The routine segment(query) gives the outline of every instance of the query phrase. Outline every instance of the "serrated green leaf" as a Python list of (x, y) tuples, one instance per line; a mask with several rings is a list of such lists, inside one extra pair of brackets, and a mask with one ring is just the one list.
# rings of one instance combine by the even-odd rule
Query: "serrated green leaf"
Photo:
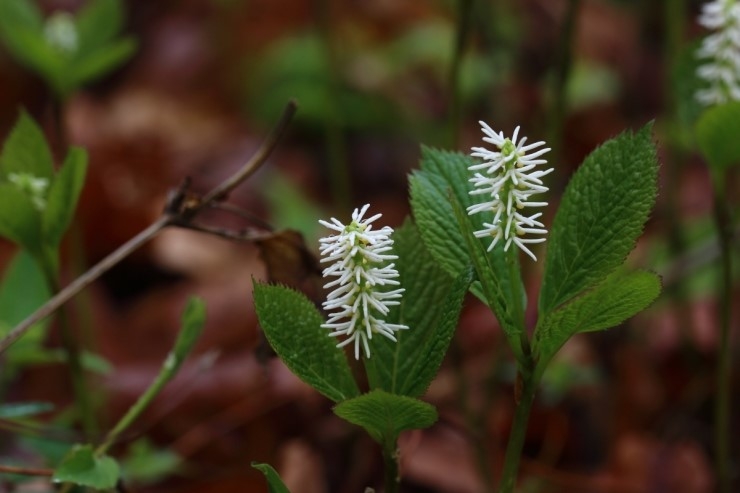
[(123, 9), (120, 0), (89, 0), (81, 10), (76, 14), (76, 26), (79, 39), (80, 51), (83, 55), (91, 49), (96, 49), (111, 40), (121, 31), (123, 24)]
[(543, 317), (541, 317), (535, 330), (533, 346), (538, 358), (537, 371), (541, 374), (551, 359), (567, 340), (577, 333), (608, 329), (621, 323), (649, 306), (660, 295), (661, 285), (660, 278), (651, 272), (641, 271), (629, 272), (620, 267), (598, 286)]
[(651, 140), (651, 124), (636, 133), (626, 132), (607, 142), (590, 154), (573, 176), (565, 191), (551, 230), (539, 303), (539, 313), (542, 318), (576, 296), (600, 283), (623, 262), (636, 243), (655, 201), (658, 163), (655, 148)]
[[(415, 171), (410, 178), (411, 203), (415, 219), (425, 244), (436, 261), (452, 276), (456, 276), (470, 265), (475, 265), (478, 279), (486, 284), (488, 292), (478, 282), (474, 283), (472, 291), (492, 308), (507, 333), (514, 334), (521, 330), (521, 323), (516, 323), (514, 317), (508, 313), (514, 306), (514, 292), (525, 293), (519, 277), (515, 282), (520, 283), (516, 290), (510, 284), (506, 256), (501, 244), (488, 253), (480, 239), (474, 238), (473, 232), (482, 228), (482, 222), (490, 219), (483, 214), (467, 215), (465, 209), (474, 203), (474, 199), (469, 193), (469, 166), (473, 163), (472, 158), (463, 154), (437, 150), (423, 147), (422, 151), (421, 170)], [(518, 303), (522, 304), (523, 300), (519, 298)]]
[(268, 488), (270, 493), (290, 493), (290, 492), (281, 479), (279, 475), (271, 465), (263, 463), (252, 462), (251, 466), (263, 473), (268, 483)]
[(5, 419), (16, 419), (35, 415), (45, 413), (54, 409), (54, 404), (47, 402), (22, 402), (18, 403), (0, 404), (0, 418)]
[(285, 287), (254, 282), (254, 302), (260, 324), (271, 346), (288, 368), (302, 380), (333, 401), (338, 402), (359, 395), (359, 391), (343, 351), (336, 347), (336, 341), (328, 336), (328, 331), (320, 326), (325, 321), (316, 308), (304, 295)]
[(30, 198), (13, 185), (8, 183), (0, 183), (0, 235), (12, 241), (37, 256), (39, 254), (42, 242), (41, 238), (40, 215), (32, 203)]
[(55, 247), (60, 243), (63, 236), (72, 221), (85, 180), (87, 167), (87, 154), (84, 149), (73, 147), (68, 153), (64, 163), (51, 185), (47, 198), (47, 203), (43, 213), (42, 222), (44, 241), (48, 244)]
[(11, 173), (27, 174), (39, 178), (44, 178), (51, 181), (54, 173), (52, 156), (42, 130), (38, 125), (26, 112), (22, 111), (18, 120), (5, 141), (0, 156), (0, 180), (6, 181)]
[(740, 114), (740, 102), (737, 101), (711, 107), (704, 112), (696, 123), (695, 131), (698, 145), (702, 153), (711, 167), (718, 171), (727, 169), (731, 166), (740, 164)]
[(395, 263), (399, 272), (399, 281), (405, 290), (400, 306), (393, 307), (387, 318), (388, 323), (407, 325), (410, 329), (396, 332), (397, 343), (382, 337), (374, 339), (371, 357), (364, 360), (371, 388), (379, 388), (395, 394), (417, 397), (425, 392), (440, 366), (455, 330), (464, 297), (472, 281), (472, 268), (462, 273), (455, 281), (435, 262), (422, 242), (417, 229), (410, 220), (394, 232), (394, 253), (399, 257)]
[(96, 456), (91, 445), (75, 445), (56, 469), (52, 478), (54, 482), (64, 482), (93, 488), (101, 490), (114, 488), (119, 478), (119, 466), (114, 459), (106, 455)]
[(406, 430), (427, 428), (436, 422), (438, 416), (434, 406), (413, 398), (388, 393), (379, 389), (377, 389), (360, 396), (340, 403), (334, 407), (334, 413), (343, 419), (364, 428), (374, 440), (383, 445), (391, 443), (395, 443), (400, 433)]

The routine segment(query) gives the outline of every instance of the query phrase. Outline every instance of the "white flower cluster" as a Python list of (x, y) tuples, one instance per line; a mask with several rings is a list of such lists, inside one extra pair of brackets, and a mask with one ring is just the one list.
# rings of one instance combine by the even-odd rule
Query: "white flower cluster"
[(48, 178), (42, 178), (26, 173), (10, 173), (7, 178), (9, 182), (13, 184), (18, 189), (30, 198), (35, 208), (40, 211), (46, 207), (46, 195), (49, 184)]
[(698, 20), (701, 25), (715, 32), (704, 39), (697, 53), (698, 58), (708, 60), (697, 69), (697, 75), (708, 83), (708, 87), (698, 90), (695, 95), (698, 102), (708, 106), (724, 103), (730, 101), (740, 100), (740, 3), (735, 0), (714, 0), (703, 5), (702, 10)]
[(337, 347), (342, 347), (354, 342), (354, 356), (358, 360), (362, 343), (366, 357), (370, 357), (369, 341), (376, 332), (396, 342), (394, 332), (409, 328), (404, 325), (386, 323), (383, 319), (389, 312), (389, 307), (400, 303), (402, 288), (386, 291), (378, 288), (388, 285), (399, 285), (397, 271), (389, 261), (397, 259), (395, 255), (385, 253), (391, 250), (393, 241), (390, 236), (394, 230), (388, 226), (373, 231), (371, 223), (380, 218), (380, 213), (366, 219), (362, 218), (369, 208), (368, 204), (353, 211), (351, 224), (345, 225), (333, 217), (330, 222), (319, 220), (320, 224), (339, 233), (320, 239), (322, 262), (331, 263), (323, 272), (323, 277), (335, 277), (324, 288), (334, 288), (323, 304), (324, 310), (331, 312), (329, 320), (321, 326), (331, 330), (330, 337), (347, 336)]
[(508, 250), (512, 243), (536, 261), (535, 255), (527, 248), (526, 244), (545, 242), (545, 238), (524, 238), (524, 234), (544, 234), (548, 232), (542, 223), (537, 220), (543, 213), (538, 213), (528, 216), (520, 212), (525, 208), (546, 206), (546, 202), (530, 202), (530, 196), (549, 190), (543, 184), (541, 178), (551, 172), (553, 168), (546, 170), (534, 170), (538, 165), (547, 163), (546, 159), (536, 159), (551, 149), (547, 148), (533, 151), (546, 143), (541, 141), (525, 146), (526, 136), (517, 142), (520, 127), (516, 128), (511, 139), (505, 138), (503, 132), (497, 133), (481, 120), (482, 130), (485, 134), (484, 141), (494, 145), (497, 149), (492, 151), (482, 147), (473, 147), (471, 156), (482, 158), (483, 163), (471, 165), (468, 169), (475, 172), (471, 181), (475, 188), (470, 191), (470, 195), (486, 195), (489, 200), (468, 207), (468, 215), (484, 212), (493, 214), (493, 221), (483, 223), (484, 229), (474, 232), (477, 238), (493, 237), (487, 251), (491, 251), (500, 241), (504, 241), (504, 249)]

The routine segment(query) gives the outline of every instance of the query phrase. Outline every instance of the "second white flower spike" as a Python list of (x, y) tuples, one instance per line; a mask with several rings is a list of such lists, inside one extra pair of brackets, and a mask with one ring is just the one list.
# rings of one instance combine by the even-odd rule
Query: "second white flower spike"
[(471, 155), (483, 159), (482, 163), (472, 165), (468, 168), (475, 173), (470, 180), (475, 186), (470, 195), (483, 195), (486, 199), (467, 208), (468, 214), (489, 213), (494, 217), (491, 221), (483, 223), (484, 229), (474, 232), (477, 238), (493, 238), (487, 250), (492, 250), (499, 242), (503, 242), (504, 250), (508, 250), (512, 243), (536, 261), (535, 256), (525, 244), (545, 242), (545, 238), (525, 238), (524, 235), (531, 234), (541, 235), (548, 232), (538, 219), (543, 213), (537, 213), (527, 216), (522, 211), (527, 208), (544, 206), (548, 203), (530, 201), (530, 196), (548, 191), (541, 179), (554, 169), (540, 170), (536, 169), (539, 165), (547, 163), (546, 159), (538, 159), (551, 149), (547, 148), (537, 149), (546, 144), (541, 141), (525, 146), (526, 136), (517, 141), (520, 127), (516, 127), (511, 139), (504, 137), (503, 132), (496, 133), (490, 126), (481, 121), (482, 130), (485, 135), (484, 141), (496, 146), (496, 150), (490, 150), (483, 147), (473, 147)]
[(403, 288), (387, 291), (380, 288), (389, 285), (400, 285), (396, 279), (399, 275), (393, 263), (386, 263), (398, 257), (389, 253), (393, 243), (391, 236), (393, 229), (387, 226), (373, 231), (372, 223), (382, 216), (378, 214), (366, 219), (362, 219), (369, 208), (368, 204), (359, 209), (355, 209), (350, 224), (345, 225), (333, 217), (330, 222), (319, 220), (320, 224), (339, 233), (320, 239), (321, 263), (330, 262), (329, 266), (323, 270), (323, 276), (335, 278), (323, 287), (332, 289), (322, 307), (331, 313), (329, 320), (321, 327), (333, 330), (329, 335), (334, 337), (347, 336), (337, 347), (343, 347), (354, 342), (354, 356), (359, 359), (361, 344), (366, 357), (370, 357), (369, 341), (376, 332), (396, 342), (394, 332), (409, 328), (405, 325), (385, 323), (384, 318), (389, 312), (391, 306), (399, 304)]

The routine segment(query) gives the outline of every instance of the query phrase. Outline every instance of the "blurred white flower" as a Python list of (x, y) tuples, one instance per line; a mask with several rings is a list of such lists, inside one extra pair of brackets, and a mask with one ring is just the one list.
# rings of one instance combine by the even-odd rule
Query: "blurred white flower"
[(61, 52), (67, 54), (72, 54), (78, 50), (79, 38), (75, 19), (71, 14), (61, 11), (56, 11), (46, 21), (44, 27), (44, 36), (46, 40), (52, 47)]
[(483, 212), (493, 214), (493, 219), (489, 222), (483, 222), (484, 229), (475, 232), (475, 236), (479, 238), (492, 237), (488, 250), (492, 250), (500, 241), (504, 241), (504, 250), (508, 250), (512, 243), (536, 261), (536, 257), (526, 246), (526, 244), (545, 242), (545, 238), (524, 238), (526, 234), (544, 234), (548, 232), (542, 223), (537, 220), (543, 213), (538, 213), (528, 216), (522, 213), (524, 208), (539, 207), (546, 206), (547, 202), (530, 202), (530, 196), (549, 190), (543, 184), (541, 178), (551, 172), (552, 168), (545, 170), (535, 170), (536, 166), (547, 163), (546, 159), (537, 159), (551, 149), (547, 148), (534, 150), (546, 144), (541, 141), (525, 146), (526, 136), (517, 141), (520, 127), (516, 128), (511, 139), (505, 138), (502, 132), (497, 133), (481, 120), (480, 124), (485, 135), (483, 140), (497, 147), (494, 151), (481, 147), (473, 147), (471, 156), (481, 158), (484, 162), (468, 167), (475, 173), (471, 181), (475, 188), (470, 191), (470, 195), (483, 195), (489, 200), (470, 206), (467, 210), (469, 215)]
[(703, 5), (702, 10), (698, 20), (701, 25), (715, 32), (705, 37), (697, 53), (697, 58), (707, 61), (697, 69), (697, 75), (708, 83), (708, 86), (697, 91), (695, 95), (698, 102), (707, 106), (740, 99), (740, 3), (735, 0), (714, 0)]
[(46, 193), (49, 186), (49, 179), (39, 177), (26, 173), (10, 173), (7, 177), (8, 181), (14, 185), (18, 189), (30, 198), (35, 208), (40, 211), (46, 207)]
[(380, 218), (381, 213), (363, 220), (369, 204), (353, 211), (351, 224), (345, 225), (333, 217), (330, 222), (319, 220), (320, 224), (339, 233), (320, 239), (322, 263), (331, 263), (323, 272), (323, 277), (335, 277), (324, 288), (335, 288), (327, 297), (322, 307), (330, 313), (329, 320), (321, 327), (333, 330), (329, 335), (334, 337), (347, 336), (337, 347), (342, 347), (354, 342), (355, 359), (359, 359), (361, 343), (366, 357), (370, 357), (369, 341), (376, 332), (396, 342), (395, 331), (409, 328), (404, 325), (386, 323), (383, 319), (389, 312), (389, 307), (400, 303), (402, 288), (389, 291), (381, 290), (383, 286), (400, 284), (396, 279), (399, 275), (393, 264), (387, 261), (398, 259), (395, 255), (385, 253), (391, 250), (393, 242), (391, 236), (393, 229), (387, 226), (373, 231), (371, 223)]

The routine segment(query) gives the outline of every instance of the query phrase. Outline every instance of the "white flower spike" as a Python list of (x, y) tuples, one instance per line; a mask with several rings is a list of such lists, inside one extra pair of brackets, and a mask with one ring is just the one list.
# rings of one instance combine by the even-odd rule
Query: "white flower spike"
[(707, 61), (697, 69), (697, 75), (708, 83), (708, 87), (698, 90), (695, 95), (698, 102), (706, 106), (724, 103), (730, 101), (740, 100), (740, 3), (736, 0), (715, 0), (704, 4), (698, 20), (701, 25), (715, 32), (705, 37), (697, 53), (698, 58)]
[(537, 159), (551, 149), (536, 149), (546, 144), (541, 141), (525, 146), (526, 136), (518, 140), (519, 126), (515, 129), (511, 139), (504, 137), (503, 132), (496, 133), (490, 126), (481, 121), (482, 131), (486, 136), (482, 139), (498, 148), (494, 151), (481, 147), (473, 147), (471, 155), (482, 159), (483, 163), (471, 165), (468, 170), (475, 172), (471, 181), (475, 188), (470, 191), (470, 195), (485, 195), (489, 200), (470, 206), (467, 210), (469, 215), (483, 212), (493, 214), (492, 221), (483, 223), (484, 229), (475, 232), (475, 236), (479, 238), (493, 237), (487, 251), (491, 251), (501, 240), (504, 244), (504, 250), (508, 250), (512, 243), (536, 261), (536, 257), (526, 246), (526, 244), (545, 242), (545, 238), (524, 238), (524, 234), (544, 234), (548, 232), (542, 223), (537, 220), (543, 213), (538, 213), (528, 216), (521, 213), (524, 208), (547, 206), (547, 202), (530, 202), (530, 196), (548, 191), (540, 179), (554, 170), (536, 170), (536, 166), (547, 163), (546, 159)]
[(386, 253), (391, 250), (393, 229), (387, 226), (375, 231), (371, 224), (382, 216), (378, 214), (366, 219), (362, 218), (369, 208), (368, 204), (353, 211), (351, 224), (345, 225), (333, 217), (330, 222), (319, 220), (320, 224), (339, 233), (320, 239), (321, 261), (331, 263), (323, 272), (323, 277), (335, 277), (323, 287), (334, 288), (322, 306), (326, 311), (331, 312), (329, 319), (322, 327), (333, 331), (328, 335), (335, 337), (346, 336), (336, 347), (343, 347), (353, 342), (355, 359), (359, 359), (361, 343), (366, 357), (370, 357), (369, 341), (376, 332), (396, 342), (394, 332), (409, 328), (404, 325), (386, 323), (383, 319), (389, 312), (391, 306), (399, 304), (403, 288), (388, 291), (380, 288), (390, 285), (396, 286), (400, 284), (396, 279), (399, 275), (393, 264), (386, 261), (396, 260), (397, 256)]

